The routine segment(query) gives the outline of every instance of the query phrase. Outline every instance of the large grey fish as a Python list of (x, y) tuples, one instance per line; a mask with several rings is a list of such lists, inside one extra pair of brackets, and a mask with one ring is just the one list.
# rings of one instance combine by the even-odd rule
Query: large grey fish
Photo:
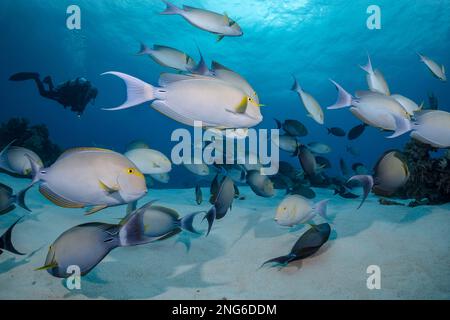
[(225, 176), (220, 183), (217, 195), (215, 198), (214, 203), (212, 207), (204, 217), (208, 222), (208, 230), (206, 236), (208, 236), (211, 230), (213, 224), (216, 219), (222, 219), (227, 213), (229, 209), (231, 209), (233, 201), (234, 201), (235, 193), (234, 183), (229, 177)]
[(190, 72), (195, 67), (196, 63), (190, 56), (183, 52), (174, 48), (166, 46), (158, 45), (154, 45), (152, 49), (142, 43), (138, 55), (147, 55), (153, 59), (154, 61), (163, 66), (175, 69), (186, 72)]
[(408, 180), (410, 176), (409, 168), (407, 163), (402, 153), (396, 150), (392, 150), (386, 152), (378, 161), (375, 166), (374, 170), (375, 174), (375, 190), (384, 192), (389, 194), (395, 192), (399, 188), (403, 186)]
[(13, 189), (6, 185), (0, 183), (0, 215), (3, 215), (15, 209), (16, 204), (28, 211), (31, 212), (25, 203), (25, 197), (26, 191), (31, 187), (30, 185), (27, 189), (20, 191), (17, 195), (13, 193)]
[(49, 274), (59, 278), (66, 278), (71, 275), (68, 271), (68, 266), (79, 266), (82, 276), (86, 275), (95, 267), (114, 249), (118, 247), (127, 247), (150, 243), (161, 239), (161, 237), (152, 238), (144, 235), (143, 212), (138, 212), (128, 217), (123, 223), (118, 225), (94, 222), (76, 226), (66, 231), (58, 237), (54, 243), (50, 246), (44, 266), (35, 270), (47, 270)]
[(303, 145), (299, 147), (298, 156), (301, 165), (304, 171), (309, 178), (314, 177), (318, 168), (317, 169), (317, 164), (316, 160), (314, 156), (311, 152), (306, 146)]
[(178, 212), (173, 209), (161, 206), (155, 205), (156, 201), (152, 201), (133, 212), (132, 215), (141, 213), (143, 221), (143, 233), (146, 237), (155, 238), (164, 237), (159, 240), (161, 240), (169, 238), (185, 230), (189, 232), (199, 234), (199, 232), (193, 228), (193, 224), (194, 218), (201, 213), (205, 213), (205, 211), (194, 212), (181, 218)]
[(24, 255), (24, 254), (18, 251), (14, 246), (12, 242), (12, 233), (14, 228), (22, 218), (19, 218), (15, 223), (10, 226), (0, 238), (0, 255), (3, 254), (3, 251), (7, 251), (14, 254), (19, 255)]
[(247, 172), (247, 182), (250, 187), (255, 194), (259, 196), (267, 198), (272, 197), (275, 195), (274, 185), (272, 181), (270, 180), (268, 176), (263, 175), (257, 170), (252, 170)]
[(30, 157), (34, 176), (32, 184), (40, 183), (39, 190), (44, 196), (58, 206), (69, 208), (90, 208), (87, 213), (91, 214), (108, 207), (131, 203), (143, 197), (147, 192), (146, 182), (144, 176), (132, 162), (124, 156), (111, 150), (92, 148), (75, 148), (67, 151), (60, 156), (53, 165), (47, 168), (43, 168)]
[(167, 6), (166, 10), (160, 13), (164, 15), (179, 15), (181, 16), (192, 25), (203, 30), (218, 35), (217, 41), (221, 41), (225, 36), (230, 36), (235, 37), (243, 35), (242, 29), (235, 21), (231, 19), (225, 14), (220, 14), (210, 11), (184, 5), (182, 9), (177, 7), (168, 1), (162, 0)]
[(32, 171), (30, 162), (28, 158), (29, 156), (37, 163), (41, 166), (43, 166), (43, 163), (39, 156), (34, 152), (28, 149), (21, 147), (11, 145), (16, 141), (14, 140), (5, 147), (0, 153), (0, 168), (8, 172), (24, 176), (30, 175)]
[(273, 263), (276, 265), (280, 265), (285, 266), (291, 262), (298, 260), (304, 259), (314, 254), (327, 242), (331, 233), (331, 228), (328, 223), (324, 223), (312, 227), (302, 235), (292, 248), (290, 254), (271, 259), (263, 263), (263, 266), (269, 263)]

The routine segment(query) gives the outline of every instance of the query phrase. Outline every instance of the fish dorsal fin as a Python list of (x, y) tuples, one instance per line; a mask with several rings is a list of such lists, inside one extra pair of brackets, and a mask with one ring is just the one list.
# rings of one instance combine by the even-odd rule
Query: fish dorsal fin
[(5, 152), (9, 150), (8, 149), (16, 142), (16, 139), (15, 139), (12, 141), (3, 148), (0, 152), (0, 157), (3, 156), (4, 153), (7, 153)]
[(160, 50), (167, 49), (176, 51), (179, 51), (175, 49), (168, 46), (161, 45), (155, 44), (154, 43), (153, 48), (155, 51)]
[(57, 160), (57, 161), (67, 157), (68, 156), (81, 152), (89, 151), (106, 152), (110, 152), (112, 153), (114, 151), (108, 149), (92, 147), (78, 147), (80, 148), (75, 148), (69, 149), (62, 153)]
[(188, 12), (191, 11), (198, 10), (200, 9), (191, 6), (185, 5), (183, 5), (183, 10)]
[(173, 218), (175, 219), (173, 220), (179, 220), (180, 216), (178, 212), (176, 210), (169, 208), (161, 206), (153, 206), (153, 209), (158, 210), (162, 212), (167, 214)]
[(162, 87), (164, 87), (170, 84), (175, 82), (182, 81), (190, 80), (194, 79), (194, 77), (189, 75), (180, 74), (162, 73), (160, 76), (159, 81), (159, 85)]
[(220, 70), (224, 70), (228, 71), (233, 72), (232, 70), (215, 61), (212, 61), (211, 67), (213, 71)]
[(66, 208), (81, 208), (85, 207), (85, 204), (79, 203), (66, 199), (50, 190), (48, 186), (44, 184), (40, 184), (39, 189), (40, 193), (50, 201), (55, 204), (61, 207)]

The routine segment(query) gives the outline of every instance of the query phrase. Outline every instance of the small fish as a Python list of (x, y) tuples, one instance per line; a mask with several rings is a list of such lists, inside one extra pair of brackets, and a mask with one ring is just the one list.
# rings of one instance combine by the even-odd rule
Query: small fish
[(291, 262), (304, 259), (309, 257), (316, 253), (328, 240), (330, 236), (331, 232), (331, 227), (327, 222), (322, 224), (313, 226), (300, 237), (291, 250), (291, 252), (287, 255), (271, 259), (263, 263), (262, 267), (263, 266), (269, 263), (273, 263), (276, 265), (286, 266)]
[(82, 276), (86, 275), (108, 255), (110, 251), (118, 247), (124, 247), (140, 245), (160, 240), (162, 238), (152, 238), (144, 236), (143, 212), (140, 211), (130, 216), (120, 224), (116, 225), (96, 222), (79, 225), (68, 230), (61, 234), (50, 247), (44, 266), (35, 270), (45, 270), (54, 277), (62, 278), (66, 278), (72, 275), (67, 267), (75, 265), (79, 267)]
[(315, 176), (318, 169), (316, 159), (309, 149), (307, 149), (309, 148), (303, 145), (299, 147), (298, 156), (301, 165), (306, 175), (311, 178)]
[(291, 227), (300, 224), (306, 224), (312, 221), (312, 220), (318, 213), (323, 219), (328, 219), (326, 213), (327, 205), (330, 200), (323, 200), (313, 205), (308, 199), (298, 195), (287, 195), (284, 199), (280, 204), (277, 209), (275, 219), (276, 223), (282, 226), (286, 226)]
[(444, 65), (439, 66), (437, 63), (427, 57), (422, 55), (419, 53), (417, 53), (420, 59), (420, 61), (424, 63), (433, 75), (434, 76), (440, 80), (444, 82), (448, 79), (446, 79), (445, 69)]
[(203, 201), (202, 191), (200, 186), (198, 184), (195, 188), (195, 192), (196, 202), (198, 205), (201, 205)]
[(208, 230), (206, 236), (208, 236), (211, 230), (213, 224), (216, 219), (218, 220), (223, 218), (231, 208), (234, 200), (235, 194), (235, 190), (233, 181), (229, 177), (225, 176), (222, 180), (219, 187), (214, 203), (212, 207), (204, 217), (208, 222)]
[(6, 146), (0, 153), (0, 168), (6, 171), (11, 173), (16, 174), (23, 176), (27, 176), (31, 175), (32, 171), (31, 165), (28, 157), (32, 158), (33, 160), (41, 166), (43, 166), (43, 163), (39, 156), (34, 152), (28, 149), (22, 147), (12, 146), (16, 140), (14, 140)]
[(334, 187), (334, 195), (338, 195), (345, 199), (354, 199), (359, 198), (359, 196), (348, 191), (346, 187), (342, 185)]
[(429, 105), (428, 109), (433, 110), (437, 110), (439, 105), (438, 99), (437, 98), (433, 93), (429, 93), (428, 95)]
[(446, 148), (450, 147), (450, 113), (439, 110), (428, 110), (417, 114), (414, 122), (392, 114), (396, 126), (394, 134), (386, 138), (394, 138), (404, 134), (410, 132), (410, 136), (414, 139), (437, 148)]
[(262, 175), (259, 171), (253, 170), (248, 172), (247, 173), (247, 183), (255, 194), (261, 197), (269, 198), (274, 196), (275, 194), (274, 185), (268, 176)]
[(277, 128), (280, 129), (282, 128), (288, 135), (295, 137), (302, 137), (307, 135), (308, 131), (306, 127), (300, 122), (296, 120), (290, 120), (292, 119), (285, 120), (282, 124), (279, 120), (275, 119), (274, 119), (277, 124)]
[(364, 132), (366, 127), (368, 126), (368, 125), (364, 123), (354, 127), (349, 131), (347, 136), (349, 140), (354, 140), (361, 136)]
[(331, 128), (327, 128), (328, 132), (328, 134), (331, 134), (338, 137), (342, 137), (346, 136), (346, 132), (342, 129), (338, 127), (333, 127)]
[(328, 169), (332, 167), (331, 162), (326, 158), (322, 156), (316, 156), (316, 162), (318, 166), (323, 168), (324, 169)]
[[(193, 228), (193, 223), (194, 219), (198, 214), (206, 212), (204, 211), (195, 212), (181, 218), (177, 211), (166, 207), (155, 205), (155, 201), (151, 201), (135, 211), (131, 214), (132, 216), (137, 213), (142, 215), (143, 231), (143, 236), (150, 238), (159, 238), (159, 240), (165, 240), (183, 231), (187, 231), (191, 233), (199, 234), (199, 232)], [(126, 224), (126, 219), (124, 221)]]
[(192, 173), (199, 176), (207, 176), (210, 174), (210, 170), (208, 166), (207, 165), (203, 163), (199, 164), (193, 164), (195, 163), (189, 164), (187, 164), (183, 163), (184, 167)]
[(22, 218), (19, 218), (15, 223), (10, 226), (7, 230), (0, 238), (0, 255), (2, 255), (4, 251), (7, 251), (14, 254), (19, 255), (24, 255), (24, 254), (18, 251), (14, 246), (12, 242), (12, 233), (14, 228), (19, 222)]
[(212, 204), (214, 204), (217, 198), (219, 191), (220, 187), (219, 178), (219, 174), (216, 174), (210, 186), (210, 197), (209, 202)]
[(362, 200), (358, 208), (356, 209), (360, 209), (364, 203), (372, 189), (374, 185), (374, 180), (372, 176), (368, 175), (355, 175), (349, 179), (347, 183), (353, 181), (358, 181), (363, 187), (364, 192)]
[(331, 152), (332, 151), (331, 147), (323, 143), (315, 142), (313, 142), (308, 144), (308, 148), (314, 153), (319, 154), (326, 154)]
[(64, 152), (49, 168), (43, 168), (30, 157), (29, 159), (32, 165), (33, 177), (32, 185), (39, 183), (39, 190), (42, 195), (58, 206), (66, 208), (88, 208), (87, 214), (92, 214), (108, 207), (131, 203), (143, 197), (147, 192), (145, 177), (129, 159), (122, 155), (110, 150), (95, 148), (75, 148)]
[(184, 5), (182, 10), (179, 8), (169, 2), (170, 1), (162, 0), (167, 6), (165, 11), (161, 12), (162, 15), (179, 15), (181, 16), (192, 25), (203, 30), (217, 35), (217, 41), (222, 40), (225, 36), (236, 37), (243, 35), (242, 29), (237, 22), (229, 18), (226, 14), (222, 15), (211, 11), (196, 8)]
[(170, 177), (168, 173), (162, 173), (160, 174), (151, 174), (150, 176), (157, 181), (162, 183), (166, 184), (170, 181)]
[(308, 93), (305, 92), (300, 86), (296, 78), (294, 76), (294, 84), (291, 90), (297, 92), (303, 103), (307, 111), (309, 116), (314, 119), (317, 123), (322, 124), (320, 125), (324, 124), (324, 114), (322, 108), (314, 97)]
[(293, 155), (295, 155), (298, 149), (299, 144), (295, 137), (288, 135), (283, 135), (279, 136), (278, 144), (276, 144), (274, 140), (272, 140), (276, 146), (277, 146), (282, 150), (290, 153)]
[(156, 150), (145, 148), (147, 149), (134, 149), (126, 152), (124, 155), (126, 157), (135, 164), (140, 171), (144, 174), (161, 174), (170, 172), (172, 169), (172, 164), (170, 160), (162, 153)]
[(145, 141), (139, 140), (136, 140), (132, 141), (127, 145), (126, 150), (127, 152), (136, 149), (150, 149), (150, 147)]
[(301, 184), (298, 184), (289, 190), (289, 194), (298, 195), (299, 195), (308, 199), (314, 199), (316, 196), (316, 194), (313, 189), (310, 188)]
[(147, 47), (145, 44), (141, 43), (141, 47), (137, 55), (147, 55), (153, 59), (157, 63), (163, 66), (186, 72), (190, 72), (191, 69), (195, 68), (196, 63), (190, 56), (183, 52), (179, 50), (166, 46), (159, 45), (155, 45), (151, 48)]
[(0, 215), (3, 215), (15, 209), (16, 204), (28, 211), (31, 212), (25, 203), (25, 195), (28, 189), (22, 190), (16, 196), (13, 192), (12, 188), (4, 184), (0, 183)]
[(341, 171), (344, 176), (348, 176), (349, 174), (349, 170), (346, 163), (343, 158), (340, 158), (339, 162)]
[(359, 66), (366, 72), (367, 72), (367, 81), (369, 88), (372, 92), (376, 92), (389, 96), (390, 94), (389, 88), (385, 79), (382, 73), (378, 70), (373, 70), (373, 68), (371, 62), (370, 56), (368, 54), (368, 61), (367, 65), (363, 66)]
[(352, 155), (352, 156), (356, 157), (360, 155), (359, 151), (354, 147), (352, 146), (347, 146), (346, 149), (346, 151)]

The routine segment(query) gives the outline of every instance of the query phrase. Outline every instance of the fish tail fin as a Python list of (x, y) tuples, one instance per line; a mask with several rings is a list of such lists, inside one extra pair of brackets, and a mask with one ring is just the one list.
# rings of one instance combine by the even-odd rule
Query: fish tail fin
[(267, 264), (272, 263), (278, 265), (286, 265), (290, 262), (294, 260), (297, 256), (294, 254), (289, 254), (287, 255), (278, 257), (268, 260), (261, 265), (261, 267), (262, 267)]
[(162, 0), (166, 5), (167, 6), (165, 10), (159, 14), (166, 15), (172, 15), (181, 14), (183, 10), (177, 7), (168, 1), (166, 0)]
[(392, 114), (393, 119), (394, 117), (395, 123), (395, 132), (391, 135), (386, 138), (395, 138), (409, 132), (414, 129), (413, 128), (413, 123), (409, 120), (398, 115), (394, 114)]
[(420, 59), (420, 61), (424, 62), (422, 61), (424, 61), (424, 57), (420, 52), (416, 52), (416, 53)]
[(208, 223), (208, 228), (206, 236), (208, 236), (210, 232), (214, 222), (216, 218), (216, 209), (214, 205), (207, 213), (203, 219), (204, 220), (206, 219)]
[(350, 94), (344, 89), (336, 82), (334, 80), (330, 79), (330, 80), (335, 86), (338, 91), (338, 97), (336, 103), (333, 105), (326, 108), (330, 110), (335, 109), (339, 109), (351, 106), (353, 99), (352, 95)]
[(121, 105), (117, 107), (108, 109), (103, 108), (103, 110), (113, 111), (127, 109), (155, 99), (155, 88), (151, 85), (141, 80), (126, 74), (118, 72), (106, 72), (101, 75), (107, 75), (109, 74), (114, 75), (120, 78), (125, 82), (127, 89), (127, 100)]
[(205, 213), (205, 211), (199, 211), (190, 214), (184, 217), (180, 220), (180, 225), (182, 229), (190, 232), (196, 234), (200, 234), (193, 226), (193, 222), (195, 217), (199, 214), (201, 213)]
[(26, 154), (24, 155), (29, 159), (31, 167), (32, 173), (32, 181), (30, 186), (31, 186), (37, 183), (41, 178), (41, 170), (43, 169), (41, 165), (34, 160), (30, 155)]
[(275, 123), (276, 121), (277, 128), (278, 130), (282, 128), (282, 124), (278, 119), (274, 118)]
[(151, 53), (152, 51), (151, 49), (142, 42), (141, 41), (140, 46), (139, 52), (136, 53), (136, 55), (146, 55)]
[(368, 175), (357, 175), (350, 178), (347, 183), (355, 180), (359, 182), (363, 187), (364, 193), (363, 198), (360, 204), (357, 209), (360, 209), (367, 198), (372, 189), (374, 185), (374, 180), (372, 176)]
[(294, 80), (294, 82), (291, 88), (292, 91), (297, 91), (301, 90), (301, 86), (300, 86), (296, 77), (294, 77), (296, 76), (292, 74), (292, 76)]
[(367, 64), (362, 66), (361, 64), (360, 67), (360, 68), (366, 72), (370, 74), (371, 73), (373, 73), (373, 69), (371, 61), (370, 56), (371, 55), (367, 54), (368, 58), (368, 62)]
[(16, 196), (15, 203), (16, 201), (17, 205), (29, 212), (33, 212), (29, 209), (25, 202), (25, 197), (27, 192), (31, 187), (32, 189), (33, 183), (26, 188), (20, 191)]
[(10, 226), (6, 232), (0, 237), (0, 255), (2, 251), (3, 250), (19, 255), (25, 255), (16, 249), (15, 248), (12, 242), (12, 233), (13, 229), (16, 225), (22, 218), (19, 218), (14, 224)]
[(314, 209), (317, 214), (318, 214), (323, 218), (327, 220), (328, 220), (327, 211), (327, 205), (329, 201), (329, 199), (325, 199), (327, 200), (323, 200), (315, 204)]

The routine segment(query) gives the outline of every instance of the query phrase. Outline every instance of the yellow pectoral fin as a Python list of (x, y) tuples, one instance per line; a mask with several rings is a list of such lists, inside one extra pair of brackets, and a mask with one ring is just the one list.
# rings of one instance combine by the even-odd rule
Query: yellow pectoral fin
[(91, 215), (100, 211), (108, 207), (107, 205), (97, 205), (99, 206), (95, 206), (86, 211), (85, 215), (88, 216), (86, 215)]
[(236, 106), (235, 111), (238, 113), (245, 113), (248, 105), (248, 98), (246, 97), (244, 97), (239, 104), (239, 105)]
[(58, 267), (58, 264), (55, 262), (52, 263), (48, 265), (43, 266), (39, 268), (37, 268), (33, 271), (39, 271), (52, 269)]
[(117, 186), (110, 187), (104, 183), (100, 180), (99, 179), (99, 184), (102, 190), (103, 190), (110, 194), (117, 192), (120, 190), (120, 187), (116, 185)]

